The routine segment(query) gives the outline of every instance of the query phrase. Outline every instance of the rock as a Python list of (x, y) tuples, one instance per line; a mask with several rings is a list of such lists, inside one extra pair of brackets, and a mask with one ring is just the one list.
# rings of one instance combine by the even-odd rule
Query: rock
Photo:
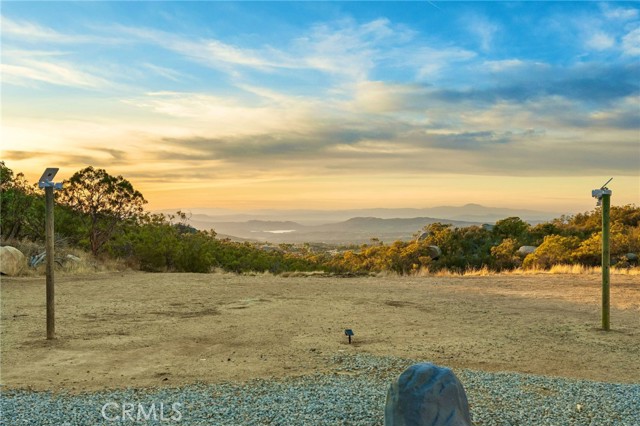
[(442, 253), (441, 249), (437, 246), (433, 245), (429, 245), (431, 246), (428, 246), (429, 252), (430, 257), (434, 260), (438, 260)]
[(526, 256), (533, 253), (538, 248), (535, 246), (522, 246), (518, 249), (517, 253), (523, 256)]
[(406, 369), (390, 387), (387, 395), (385, 411), (385, 426), (472, 426), (466, 394), (461, 383), (450, 369), (437, 366), (430, 363), (419, 363)]
[[(430, 259), (436, 260), (442, 255), (442, 251), (439, 247), (434, 245), (430, 245), (428, 247)], [(416, 238), (416, 242), (419, 242), (424, 240), (430, 235), (429, 232), (423, 232)]]
[(261, 250), (265, 251), (266, 252), (282, 252), (282, 250), (278, 247), (273, 246), (269, 245), (263, 245), (262, 247), (261, 245)]
[(612, 265), (614, 265), (619, 268), (630, 268), (635, 266), (638, 265), (638, 255), (634, 253), (630, 252), (623, 255), (619, 257), (617, 262), (612, 262)]
[(14, 276), (19, 274), (23, 270), (26, 265), (26, 258), (23, 253), (14, 247), (10, 246), (4, 246), (0, 248), (0, 273), (10, 276)]
[(68, 254), (64, 257), (69, 261), (75, 262), (77, 263), (81, 262), (81, 258), (78, 257), (70, 254)]

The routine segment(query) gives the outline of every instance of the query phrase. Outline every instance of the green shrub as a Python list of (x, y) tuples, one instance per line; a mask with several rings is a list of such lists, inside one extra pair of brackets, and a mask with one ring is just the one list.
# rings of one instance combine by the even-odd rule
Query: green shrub
[(554, 265), (569, 263), (572, 259), (573, 255), (573, 251), (579, 247), (580, 241), (578, 237), (566, 237), (558, 235), (545, 236), (543, 243), (537, 248), (535, 252), (530, 254), (523, 260), (523, 268), (534, 268), (547, 269)]

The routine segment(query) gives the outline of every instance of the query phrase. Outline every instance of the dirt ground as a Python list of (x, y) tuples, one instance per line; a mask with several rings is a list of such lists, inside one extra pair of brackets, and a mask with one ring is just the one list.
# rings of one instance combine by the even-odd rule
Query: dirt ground
[[(212, 383), (309, 374), (331, 370), (331, 355), (364, 353), (426, 360), (451, 367), (491, 371), (509, 371), (627, 383), (640, 383), (640, 280), (638, 276), (612, 276), (611, 307), (612, 332), (600, 331), (600, 277), (596, 275), (557, 275), (461, 277), (381, 277), (351, 278), (244, 276), (229, 274), (153, 274), (130, 272), (56, 276), (56, 341), (45, 340), (45, 278), (1, 278), (1, 381), (4, 388), (81, 391), (129, 387), (175, 386), (197, 382)], [(350, 327), (355, 333), (353, 344), (349, 345), (343, 331)]]

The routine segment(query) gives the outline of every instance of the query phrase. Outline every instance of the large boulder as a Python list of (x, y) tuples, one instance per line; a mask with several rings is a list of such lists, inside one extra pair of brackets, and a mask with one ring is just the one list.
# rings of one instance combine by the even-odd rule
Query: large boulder
[(517, 253), (523, 256), (526, 256), (533, 253), (537, 248), (537, 246), (522, 246), (518, 249)]
[(429, 247), (428, 245), (429, 255), (433, 260), (438, 260), (442, 254), (442, 253), (441, 249), (437, 246), (433, 245), (430, 245)]
[[(442, 255), (442, 251), (439, 247), (434, 245), (430, 245), (428, 247), (430, 259), (437, 260)], [(416, 242), (420, 242), (426, 239), (430, 234), (431, 233), (424, 231), (426, 232), (422, 232), (416, 239)]]
[(463, 386), (451, 370), (428, 363), (421, 363), (412, 366), (405, 370), (391, 386), (388, 391), (385, 410), (385, 426), (472, 426), (469, 410), (468, 401)]
[(625, 268), (630, 268), (637, 265), (638, 263), (638, 255), (630, 252), (618, 257), (618, 261), (614, 263), (613, 263), (616, 267)]
[(5, 275), (12, 276), (18, 275), (26, 266), (26, 258), (23, 253), (16, 248), (11, 246), (2, 246), (0, 249), (0, 273)]

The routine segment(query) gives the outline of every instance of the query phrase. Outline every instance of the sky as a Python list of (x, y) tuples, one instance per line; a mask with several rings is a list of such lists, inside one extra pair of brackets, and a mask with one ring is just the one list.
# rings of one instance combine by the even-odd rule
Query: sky
[(591, 210), (596, 206), (590, 192), (612, 178), (612, 205), (640, 204), (640, 4), (636, 2), (207, 2), (1, 2), (2, 161), (34, 183), (46, 167), (59, 167), (58, 181), (90, 165), (127, 179), (148, 199), (148, 209), (226, 208), (231, 209), (345, 209), (379, 207), (427, 207), (476, 203), (483, 205), (573, 213)]

